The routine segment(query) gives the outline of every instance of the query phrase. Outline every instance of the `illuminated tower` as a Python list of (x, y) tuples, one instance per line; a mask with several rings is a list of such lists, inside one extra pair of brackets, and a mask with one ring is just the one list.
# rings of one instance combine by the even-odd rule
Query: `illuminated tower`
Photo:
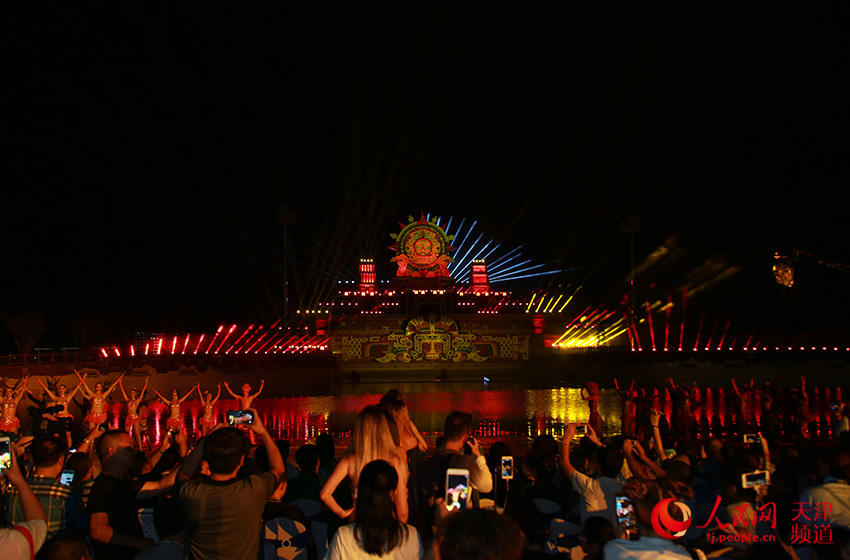
[(471, 276), (472, 282), (470, 290), (473, 293), (486, 293), (490, 291), (489, 281), (486, 268), (486, 264), (484, 260), (472, 260), (472, 271)]
[(375, 266), (372, 259), (361, 259), (359, 264), (360, 282), (359, 288), (361, 293), (372, 295), (376, 294), (376, 285), (375, 287), (376, 277)]

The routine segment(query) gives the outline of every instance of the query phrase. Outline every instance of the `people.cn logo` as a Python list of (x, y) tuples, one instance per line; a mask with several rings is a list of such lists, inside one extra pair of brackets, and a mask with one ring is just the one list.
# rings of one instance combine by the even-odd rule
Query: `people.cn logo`
[[(672, 498), (668, 498), (658, 503), (653, 509), (651, 515), (651, 523), (653, 528), (658, 535), (664, 538), (672, 540), (682, 537), (690, 526), (692, 522), (691, 512), (688, 506), (681, 502), (677, 501)], [(671, 502), (677, 506), (683, 517), (682, 521), (676, 520), (672, 518), (669, 512), (669, 505)]]

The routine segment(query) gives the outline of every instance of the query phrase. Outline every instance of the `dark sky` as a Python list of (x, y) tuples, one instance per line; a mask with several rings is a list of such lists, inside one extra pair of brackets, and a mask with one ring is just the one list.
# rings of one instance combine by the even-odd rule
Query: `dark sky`
[(390, 236), (411, 213), (477, 220), (480, 234), (523, 252), (546, 269), (577, 269), (504, 287), (569, 294), (581, 285), (581, 305), (617, 306), (629, 269), (629, 237), (620, 230), (621, 220), (637, 215), (643, 224), (634, 240), (638, 264), (665, 242), (672, 251), (637, 278), (641, 301), (681, 297), (682, 286), (708, 285), (688, 306), (693, 318), (710, 311), (719, 322), (796, 325), (809, 330), (831, 321), (843, 327), (848, 276), (805, 257), (798, 262), (799, 285), (785, 294), (769, 277), (772, 252), (802, 249), (829, 261), (848, 262), (845, 191), (848, 184), (846, 16), (836, 7), (707, 5), (598, 7), (570, 1), (528, 6), (513, 2), (419, 2), (217, 3), (200, 7), (141, 2), (88, 5), (4, 5), (0, 17), (3, 70), (0, 180), (3, 186), (1, 312), (40, 309), (51, 323), (50, 341), (70, 338), (67, 323), (86, 317), (111, 337), (133, 328), (186, 332), (227, 322), (272, 320), (281, 315), (284, 233), (274, 214), (285, 203), (299, 214), (289, 229), (291, 295), (301, 306), (327, 295), (332, 278), (351, 278), (360, 257), (374, 257), (387, 276)]

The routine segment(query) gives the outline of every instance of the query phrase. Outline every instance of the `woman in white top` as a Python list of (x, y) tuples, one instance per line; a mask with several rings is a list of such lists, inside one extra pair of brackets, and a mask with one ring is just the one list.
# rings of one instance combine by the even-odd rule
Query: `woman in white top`
[(358, 416), (352, 436), (353, 450), (341, 459), (321, 491), (320, 498), (333, 513), (344, 519), (349, 518), (356, 508), (344, 510), (333, 497), (333, 492), (347, 476), (350, 480), (353, 488), (358, 488), (360, 473), (367, 464), (376, 460), (384, 460), (394, 467), (397, 473), (398, 485), (394, 494), (397, 520), (405, 524), (408, 518), (407, 483), (408, 475), (407, 462), (396, 445), (389, 427), (388, 413), (376, 406), (366, 406)]
[(396, 517), (395, 495), (399, 484), (399, 476), (394, 467), (384, 460), (377, 460), (369, 463), (362, 469), (359, 480), (356, 504), (357, 517), (354, 523), (341, 527), (335, 535), (325, 556), (325, 560), (350, 560), (380, 558), (390, 560), (418, 560), (425, 555), (419, 534), (415, 528), (399, 521)]

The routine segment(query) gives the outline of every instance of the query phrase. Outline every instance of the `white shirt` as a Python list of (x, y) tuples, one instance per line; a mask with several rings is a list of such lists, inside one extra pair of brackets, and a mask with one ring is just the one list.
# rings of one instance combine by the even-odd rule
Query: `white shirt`
[[(824, 509), (820, 509), (821, 515), (817, 514), (813, 504), (816, 503), (820, 506), (825, 503), (831, 508), (831, 515), (827, 516), (831, 523), (850, 528), (850, 486), (847, 482), (828, 477), (830, 481), (818, 486), (812, 487), (802, 493), (800, 501), (811, 506), (806, 510), (806, 518), (801, 517), (799, 521), (806, 524), (819, 523), (824, 523), (822, 513)], [(818, 519), (814, 520), (817, 515)]]
[[(15, 560), (20, 559), (29, 560), (31, 557), (31, 552), (28, 540), (21, 532), (10, 527), (0, 529), (0, 557), (4, 560)], [(24, 527), (30, 532), (33, 539), (34, 552), (39, 550), (45, 541), (47, 533), (47, 526), (44, 520), (33, 520), (15, 524), (18, 526)]]
[(581, 495), (581, 517), (582, 523), (589, 517), (603, 517), (609, 520), (616, 529), (618, 525), (616, 515), (616, 505), (615, 496), (622, 493), (623, 481), (618, 478), (602, 477), (595, 479), (589, 477), (575, 470), (570, 478), (573, 488)]
[(419, 560), (425, 555), (420, 536), (414, 527), (407, 525), (407, 537), (392, 550), (382, 556), (373, 555), (365, 552), (356, 541), (354, 531), (354, 523), (342, 527), (337, 531), (330, 545), (324, 558), (326, 560), (369, 560), (379, 558), (383, 560)]
[(642, 537), (633, 541), (621, 539), (615, 539), (606, 543), (604, 547), (604, 559), (609, 560), (691, 560), (691, 555), (683, 548), (666, 539), (658, 537)]

